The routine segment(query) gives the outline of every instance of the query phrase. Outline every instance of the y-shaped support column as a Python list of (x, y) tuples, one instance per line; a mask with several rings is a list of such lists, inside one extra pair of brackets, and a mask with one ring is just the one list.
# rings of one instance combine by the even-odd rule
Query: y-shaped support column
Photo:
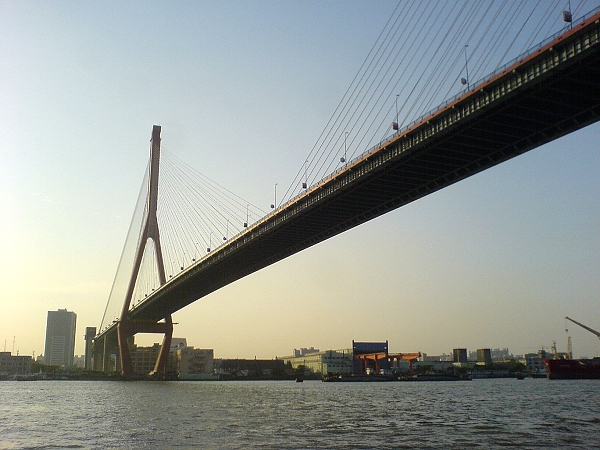
[(160, 240), (160, 236), (156, 212), (157, 207), (160, 152), (160, 138), (161, 126), (154, 125), (152, 133), (149, 178), (149, 186), (146, 207), (146, 217), (136, 253), (133, 269), (117, 328), (118, 340), (122, 375), (130, 378), (133, 374), (133, 369), (131, 355), (128, 340), (139, 332), (164, 333), (163, 342), (153, 373), (165, 373), (172, 336), (173, 326), (172, 319), (170, 314), (164, 318), (165, 322), (135, 322), (129, 319), (129, 310), (137, 278), (148, 239), (152, 239), (155, 247), (155, 252), (160, 285), (166, 284), (166, 280)]

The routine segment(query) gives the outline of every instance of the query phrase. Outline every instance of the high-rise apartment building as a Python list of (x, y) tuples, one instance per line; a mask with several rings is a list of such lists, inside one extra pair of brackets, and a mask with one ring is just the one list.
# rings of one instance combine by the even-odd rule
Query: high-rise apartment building
[(65, 367), (69, 367), (73, 366), (76, 326), (76, 314), (65, 309), (60, 309), (56, 311), (48, 311), (44, 361), (46, 365), (53, 365)]

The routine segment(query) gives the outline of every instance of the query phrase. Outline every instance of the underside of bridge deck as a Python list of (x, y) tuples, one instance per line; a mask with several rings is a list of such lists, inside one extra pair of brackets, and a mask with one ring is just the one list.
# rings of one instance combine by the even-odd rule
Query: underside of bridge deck
[[(552, 61), (560, 58), (558, 45), (545, 51), (470, 92), (369, 154), (266, 218), (228, 244), (159, 289), (153, 296), (130, 312), (130, 318), (159, 320), (223, 286), (331, 237), (493, 166), (597, 121), (600, 117), (600, 51), (597, 43), (585, 52), (530, 80), (526, 73), (546, 64), (540, 57)], [(569, 46), (568, 38), (560, 45)]]

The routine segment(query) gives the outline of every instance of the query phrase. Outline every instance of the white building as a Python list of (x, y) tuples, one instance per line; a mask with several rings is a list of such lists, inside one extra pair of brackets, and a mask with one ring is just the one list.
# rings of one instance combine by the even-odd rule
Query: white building
[(179, 348), (176, 353), (176, 369), (180, 378), (190, 378), (191, 375), (204, 375), (213, 374), (214, 370), (214, 349), (196, 349), (193, 347), (186, 347), (184, 348)]
[(309, 352), (301, 356), (291, 356), (282, 358), (286, 364), (289, 362), (295, 370), (298, 366), (304, 366), (305, 369), (313, 373), (320, 373), (324, 375), (329, 373), (346, 374), (351, 374), (353, 371), (353, 353), (352, 349), (343, 349), (341, 350), (332, 350)]
[(316, 349), (313, 347), (309, 347), (311, 348), (306, 348), (294, 349), (293, 354), (294, 357), (301, 357), (305, 356), (309, 354), (318, 353), (320, 349)]

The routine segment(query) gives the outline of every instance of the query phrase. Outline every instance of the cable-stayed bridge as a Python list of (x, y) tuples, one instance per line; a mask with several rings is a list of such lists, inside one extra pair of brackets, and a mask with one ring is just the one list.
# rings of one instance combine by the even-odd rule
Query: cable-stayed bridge
[[(103, 370), (121, 370), (125, 376), (132, 373), (129, 345), (134, 334), (141, 332), (164, 333), (163, 349), (168, 349), (173, 326), (171, 314), (226, 285), (315, 244), (486, 169), (597, 121), (600, 113), (600, 13), (596, 11), (580, 19), (546, 41), (476, 83), (471, 83), (466, 74), (464, 91), (407, 126), (400, 126), (398, 108), (390, 121), (391, 135), (359, 155), (349, 158), (346, 153), (347, 136), (333, 146), (344, 151), (339, 168), (313, 184), (308, 182), (307, 167), (299, 172), (303, 181), (300, 193), (280, 205), (275, 198), (273, 212), (250, 224), (250, 203), (245, 204), (245, 222), (243, 201), (235, 199), (243, 219), (235, 219), (237, 224), (244, 222), (244, 228), (234, 235), (234, 219), (224, 214), (220, 219), (188, 218), (196, 224), (199, 244), (182, 250), (186, 253), (188, 264), (169, 267), (162, 256), (165, 245), (177, 246), (178, 231), (161, 228), (159, 199), (160, 127), (154, 126), (146, 195), (141, 195), (139, 228), (132, 223), (129, 240), (134, 243), (130, 259), (122, 258), (119, 270), (127, 274), (123, 293), (113, 287), (120, 310), (116, 318), (106, 313), (99, 334), (95, 339), (95, 368)], [(156, 372), (164, 370), (166, 355), (163, 351), (156, 365)], [(151, 267), (151, 281), (141, 280), (145, 265)], [(220, 232), (207, 231), (211, 220), (220, 223)], [(111, 362), (110, 354), (119, 354), (116, 365)], [(161, 212), (165, 215), (177, 215), (177, 209)], [(185, 209), (179, 209), (186, 217), (191, 214)], [(261, 213), (253, 206), (252, 213), (256, 216)], [(185, 200), (173, 198), (176, 205)], [(223, 237), (222, 245), (212, 247)], [(150, 286), (144, 293), (143, 284)], [(170, 235), (167, 245), (165, 235)]]

